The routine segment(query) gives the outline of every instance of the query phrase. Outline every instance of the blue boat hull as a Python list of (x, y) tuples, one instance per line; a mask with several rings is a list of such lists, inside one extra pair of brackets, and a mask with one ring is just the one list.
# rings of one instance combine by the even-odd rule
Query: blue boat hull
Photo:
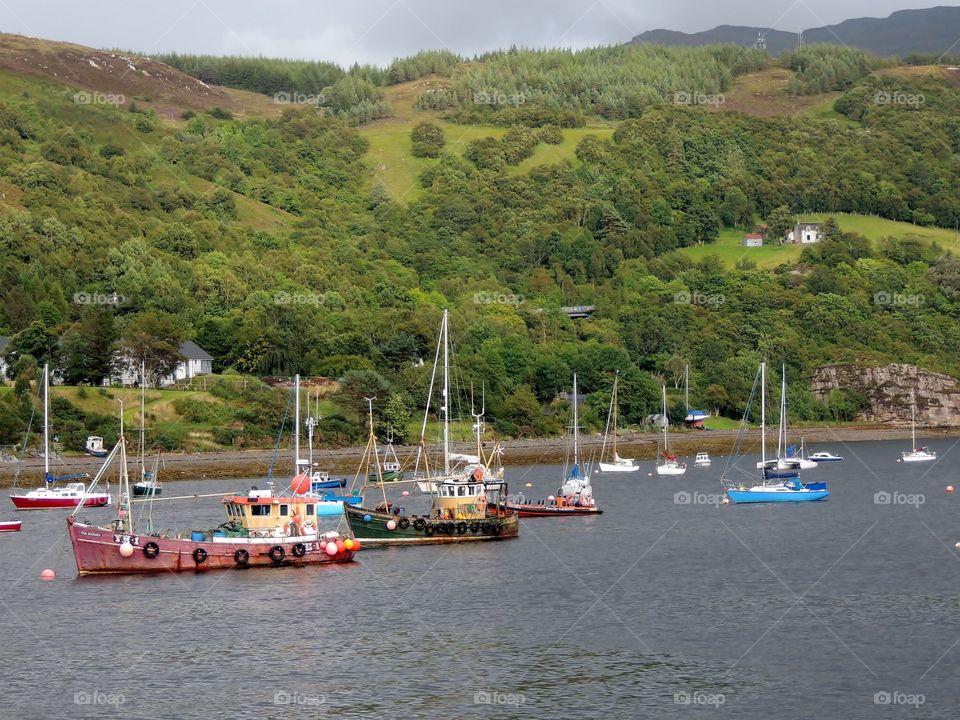
[(331, 489), (345, 487), (346, 483), (346, 479), (334, 479), (326, 481), (315, 481), (311, 483), (311, 490), (315, 492), (321, 489)]
[(812, 483), (809, 485), (823, 485), (825, 489), (817, 489), (811, 488), (807, 490), (789, 491), (766, 491), (738, 490), (728, 489), (727, 493), (731, 501), (735, 503), (762, 503), (785, 502), (805, 502), (822, 500), (828, 497), (829, 493), (825, 488), (825, 483)]

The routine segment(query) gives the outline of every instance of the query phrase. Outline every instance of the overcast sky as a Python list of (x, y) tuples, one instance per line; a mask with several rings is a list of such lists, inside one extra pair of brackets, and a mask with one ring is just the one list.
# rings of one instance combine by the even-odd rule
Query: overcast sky
[(779, 0), (767, 2), (756, 0), (674, 0), (656, 2), (633, 0), (0, 0), (0, 29), (4, 31), (73, 42), (100, 48), (124, 48), (147, 54), (165, 51), (275, 56), (329, 60), (346, 66), (355, 62), (383, 65), (395, 57), (413, 54), (420, 49), (445, 48), (467, 55), (511, 45), (581, 47), (624, 42), (646, 30), (663, 28), (692, 32), (723, 24), (761, 26), (790, 31), (836, 23), (851, 17), (883, 17), (898, 9), (960, 4), (960, 0)]

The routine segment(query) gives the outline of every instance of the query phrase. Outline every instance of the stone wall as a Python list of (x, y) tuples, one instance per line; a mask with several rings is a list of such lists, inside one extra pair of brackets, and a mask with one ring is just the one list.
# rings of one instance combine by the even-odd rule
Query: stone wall
[(862, 416), (864, 420), (895, 424), (909, 424), (911, 415), (911, 389), (916, 393), (917, 426), (960, 426), (960, 382), (952, 376), (925, 370), (913, 365), (893, 364), (882, 367), (863, 367), (852, 364), (821, 366), (814, 371), (811, 381), (811, 391), (822, 401), (832, 389), (859, 391), (869, 399), (870, 407)]

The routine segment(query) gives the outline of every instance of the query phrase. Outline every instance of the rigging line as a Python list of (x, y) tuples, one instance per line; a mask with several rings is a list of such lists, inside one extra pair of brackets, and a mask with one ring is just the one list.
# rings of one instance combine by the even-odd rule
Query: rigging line
[(276, 441), (274, 450), (268, 470), (266, 478), (267, 480), (271, 480), (273, 476), (273, 470), (278, 454), (280, 444), (287, 419), (289, 415), (290, 406), (292, 398), (292, 392), (288, 397), (281, 426)]
[(36, 412), (37, 407), (35, 403), (31, 403), (31, 412), (27, 427), (24, 434), (24, 438), (19, 451), (17, 459), (17, 463), (13, 485), (14, 488), (18, 486), (18, 482), (22, 468), (22, 464), (23, 456), (26, 450), (29, 440), (29, 435)]

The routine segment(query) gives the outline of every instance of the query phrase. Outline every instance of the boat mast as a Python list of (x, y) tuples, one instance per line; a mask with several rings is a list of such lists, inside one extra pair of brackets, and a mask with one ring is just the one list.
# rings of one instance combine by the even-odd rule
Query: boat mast
[(49, 479), (49, 420), (48, 416), (49, 398), (49, 364), (45, 364), (44, 369), (44, 393), (43, 398), (44, 408), (44, 428), (43, 432), (44, 452), (44, 480), (46, 483)]
[(578, 411), (577, 402), (578, 396), (577, 375), (574, 373), (573, 380), (573, 421), (574, 443), (574, 465), (579, 471), (578, 450), (579, 441), (578, 420)]
[(669, 419), (667, 411), (666, 390), (664, 383), (662, 386), (662, 417), (663, 433), (664, 447), (663, 452), (665, 459), (669, 452), (668, 443), (668, 431)]
[(119, 513), (123, 526), (128, 534), (133, 534), (133, 528), (132, 507), (130, 494), (129, 477), (127, 465), (126, 447), (124, 433), (123, 400), (118, 400), (120, 411), (120, 435), (119, 439), (120, 451), (120, 488), (119, 490), (121, 507)]
[(786, 375), (785, 364), (782, 364), (782, 371), (781, 399), (780, 404), (780, 423), (778, 439), (778, 459), (786, 456), (786, 425), (787, 421), (786, 414)]
[(139, 451), (139, 475), (138, 479), (142, 482), (145, 478), (145, 363), (141, 360), (140, 388), (141, 392), (140, 413), (140, 428)]
[(613, 425), (612, 432), (613, 433), (612, 437), (613, 457), (615, 463), (618, 455), (616, 446), (617, 438), (617, 408), (618, 404), (617, 400), (618, 384), (618, 378), (619, 372), (618, 369), (615, 373), (615, 378), (613, 388), (613, 393), (612, 397), (613, 409), (612, 421)]
[(685, 413), (687, 417), (690, 413), (689, 396), (689, 363), (685, 367)]
[(294, 379), (294, 389), (295, 393), (294, 408), (294, 446), (295, 464), (294, 475), (298, 474), (300, 469), (299, 443), (300, 439), (300, 377), (298, 373)]
[(911, 390), (911, 406), (912, 428), (912, 444), (911, 451), (915, 453), (917, 446), (916, 442), (915, 427), (915, 390)]
[(445, 476), (450, 476), (449, 443), (449, 379), (448, 356), (448, 311), (445, 309), (443, 313), (443, 320), (441, 329), (443, 346), (443, 381), (442, 398), (443, 424), (444, 462), (444, 472)]
[(766, 433), (765, 416), (766, 390), (766, 367), (765, 362), (761, 362), (761, 449), (762, 465), (766, 465), (765, 442)]

